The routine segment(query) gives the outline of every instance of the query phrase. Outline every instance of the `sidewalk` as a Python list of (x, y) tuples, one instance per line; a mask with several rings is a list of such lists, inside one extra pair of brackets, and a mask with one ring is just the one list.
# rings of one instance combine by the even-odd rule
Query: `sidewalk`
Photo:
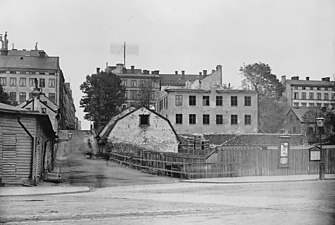
[(0, 187), (0, 197), (21, 196), (27, 196), (46, 195), (68, 194), (89, 192), (91, 190), (87, 187), (81, 186), (35, 186), (33, 187)]
[[(256, 183), (277, 182), (282, 182), (303, 181), (312, 181), (319, 180), (319, 175), (317, 174), (313, 174), (311, 175), (298, 175), (276, 176), (259, 176), (237, 177), (232, 177), (210, 178), (206, 178), (187, 180), (182, 180), (182, 182), (191, 183), (244, 183)], [(331, 180), (335, 179), (335, 174), (326, 174), (325, 177), (326, 180)]]

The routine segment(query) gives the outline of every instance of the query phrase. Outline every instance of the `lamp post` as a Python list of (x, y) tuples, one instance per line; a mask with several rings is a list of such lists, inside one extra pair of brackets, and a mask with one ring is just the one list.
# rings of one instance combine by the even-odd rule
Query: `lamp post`
[(322, 117), (318, 117), (317, 120), (317, 125), (319, 129), (320, 145), (320, 155), (319, 172), (319, 178), (320, 180), (324, 180), (325, 178), (325, 170), (324, 153), (322, 147), (322, 129), (324, 126), (324, 118)]

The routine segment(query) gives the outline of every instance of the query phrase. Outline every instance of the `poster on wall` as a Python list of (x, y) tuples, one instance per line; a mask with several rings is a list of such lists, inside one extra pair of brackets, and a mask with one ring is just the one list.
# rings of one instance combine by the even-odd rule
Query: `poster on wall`
[(281, 142), (280, 145), (280, 158), (279, 165), (282, 167), (287, 167), (289, 164), (289, 159), (288, 161), (289, 153), (289, 143), (287, 142)]
[(316, 147), (312, 147), (314, 148), (310, 148), (309, 151), (309, 157), (310, 161), (320, 161), (321, 159), (321, 153), (320, 148)]

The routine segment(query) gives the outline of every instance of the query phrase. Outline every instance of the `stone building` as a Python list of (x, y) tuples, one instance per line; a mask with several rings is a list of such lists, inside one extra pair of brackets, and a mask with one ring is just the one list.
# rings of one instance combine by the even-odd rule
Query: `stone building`
[(61, 116), (59, 125), (60, 129), (74, 129), (75, 125), (74, 124), (75, 111), (71, 92), (66, 85), (63, 73), (60, 67), (59, 57), (49, 56), (47, 54), (44, 50), (39, 50), (36, 43), (35, 50), (26, 50), (8, 49), (8, 44), (7, 33), (0, 40), (2, 44), (0, 51), (0, 83), (9, 96), (13, 105), (21, 104), (32, 97), (32, 91), (37, 84), (41, 92), (54, 103), (59, 106)]
[(132, 107), (127, 109), (118, 115), (112, 118), (109, 122), (98, 135), (98, 140), (106, 140), (116, 144), (120, 143), (134, 145), (149, 150), (161, 152), (178, 152), (179, 138), (169, 120), (168, 120), (156, 112), (144, 107), (136, 109)]
[(293, 107), (319, 107), (317, 108), (326, 107), (330, 107), (335, 108), (335, 81), (330, 81), (330, 77), (326, 77), (319, 80), (312, 80), (308, 77), (304, 80), (300, 80), (298, 76), (294, 76), (290, 78), (292, 79), (287, 79), (286, 76), (282, 76), (282, 83), (285, 85), (286, 89), (284, 93), (288, 100), (289, 105)]

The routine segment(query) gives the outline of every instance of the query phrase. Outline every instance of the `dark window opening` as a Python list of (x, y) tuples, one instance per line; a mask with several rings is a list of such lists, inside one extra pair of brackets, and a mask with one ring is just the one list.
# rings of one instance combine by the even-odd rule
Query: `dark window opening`
[(150, 125), (149, 122), (149, 115), (140, 115), (140, 125)]

